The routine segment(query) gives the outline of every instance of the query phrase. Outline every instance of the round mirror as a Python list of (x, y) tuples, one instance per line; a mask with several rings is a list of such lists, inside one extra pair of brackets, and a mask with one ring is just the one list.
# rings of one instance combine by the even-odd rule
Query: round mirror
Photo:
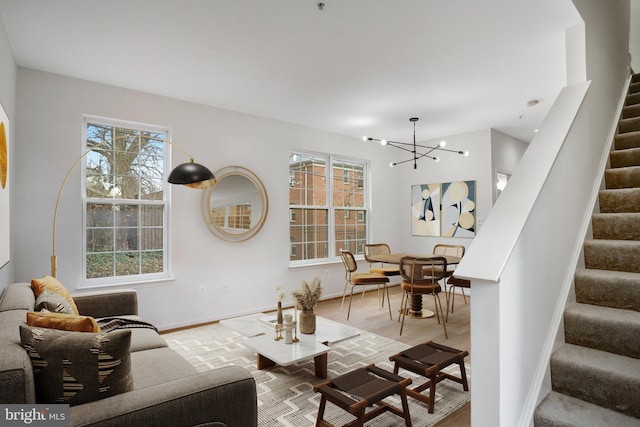
[(218, 237), (224, 240), (237, 242), (246, 240), (254, 236), (262, 227), (266, 219), (268, 211), (268, 200), (266, 191), (262, 182), (254, 173), (247, 169), (239, 166), (229, 166), (215, 172), (216, 184), (209, 189), (203, 191), (201, 207), (205, 222), (209, 230)]

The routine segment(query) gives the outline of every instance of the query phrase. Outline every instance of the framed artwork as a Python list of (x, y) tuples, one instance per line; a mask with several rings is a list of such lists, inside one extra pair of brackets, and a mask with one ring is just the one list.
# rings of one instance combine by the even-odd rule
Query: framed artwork
[(0, 103), (0, 268), (7, 264), (10, 258), (10, 240), (9, 235), (10, 231), (9, 180), (9, 148), (10, 144), (9, 119), (2, 105)]
[(476, 228), (475, 181), (457, 181), (457, 182), (442, 183), (442, 206), (441, 235), (447, 237), (474, 237)]
[(411, 192), (411, 219), (412, 235), (419, 236), (440, 236), (440, 223), (441, 211), (440, 207), (441, 193), (441, 186), (438, 182), (437, 184), (428, 184), (412, 185)]

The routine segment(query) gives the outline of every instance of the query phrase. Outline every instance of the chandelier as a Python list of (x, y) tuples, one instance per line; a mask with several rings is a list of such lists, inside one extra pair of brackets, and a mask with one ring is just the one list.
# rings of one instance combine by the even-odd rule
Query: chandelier
[[(418, 160), (424, 157), (429, 158), (435, 161), (439, 161), (441, 159), (431, 153), (436, 154), (437, 151), (451, 152), (465, 156), (465, 157), (469, 155), (469, 151), (461, 151), (444, 148), (446, 145), (446, 141), (442, 141), (436, 146), (429, 146), (416, 144), (416, 129), (415, 131), (416, 122), (420, 119), (416, 117), (413, 117), (408, 120), (413, 123), (413, 143), (407, 143), (403, 142), (391, 141), (364, 136), (363, 141), (375, 141), (380, 142), (381, 145), (388, 145), (408, 152), (412, 154), (412, 158), (398, 162), (391, 162), (389, 166), (393, 167), (400, 164), (412, 161), (414, 169), (417, 169), (417, 160)], [(419, 149), (425, 152), (419, 152), (418, 149)]]

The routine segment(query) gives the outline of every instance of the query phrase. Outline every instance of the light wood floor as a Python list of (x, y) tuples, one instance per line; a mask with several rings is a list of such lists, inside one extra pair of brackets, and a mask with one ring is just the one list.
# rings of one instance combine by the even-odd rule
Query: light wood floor
[[(449, 339), (445, 339), (443, 327), (439, 325), (435, 317), (427, 319), (406, 319), (402, 336), (399, 335), (400, 325), (398, 321), (398, 312), (401, 300), (401, 294), (399, 286), (392, 286), (390, 290), (390, 296), (393, 320), (389, 320), (389, 312), (385, 305), (384, 312), (379, 309), (376, 290), (368, 291), (362, 301), (361, 294), (354, 296), (349, 322), (346, 320), (348, 301), (348, 297), (345, 301), (344, 309), (341, 309), (341, 298), (320, 301), (315, 311), (320, 316), (349, 325), (411, 345), (415, 345), (430, 340), (452, 347), (470, 351), (470, 297), (466, 306), (461, 295), (455, 296), (455, 312), (449, 314), (449, 320), (446, 324)], [(437, 425), (440, 427), (471, 427), (470, 405), (468, 404)], [(424, 296), (424, 308), (434, 310), (433, 298)], [(442, 308), (446, 310), (445, 294), (441, 294)], [(470, 365), (471, 356), (464, 360)]]

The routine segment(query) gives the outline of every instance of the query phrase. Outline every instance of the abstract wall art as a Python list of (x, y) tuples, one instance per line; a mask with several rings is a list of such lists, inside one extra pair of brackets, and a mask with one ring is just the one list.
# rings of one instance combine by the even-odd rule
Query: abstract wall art
[(441, 235), (445, 237), (474, 237), (476, 228), (475, 181), (457, 181), (457, 182), (442, 183), (442, 206)]
[(10, 225), (9, 216), (10, 208), (9, 203), (10, 199), (9, 194), (9, 140), (10, 136), (9, 129), (9, 120), (5, 110), (0, 103), (0, 268), (9, 262), (10, 256)]
[(412, 235), (421, 236), (440, 236), (440, 221), (441, 211), (440, 207), (441, 195), (441, 186), (438, 182), (437, 184), (428, 184), (412, 185), (411, 192), (411, 221)]

